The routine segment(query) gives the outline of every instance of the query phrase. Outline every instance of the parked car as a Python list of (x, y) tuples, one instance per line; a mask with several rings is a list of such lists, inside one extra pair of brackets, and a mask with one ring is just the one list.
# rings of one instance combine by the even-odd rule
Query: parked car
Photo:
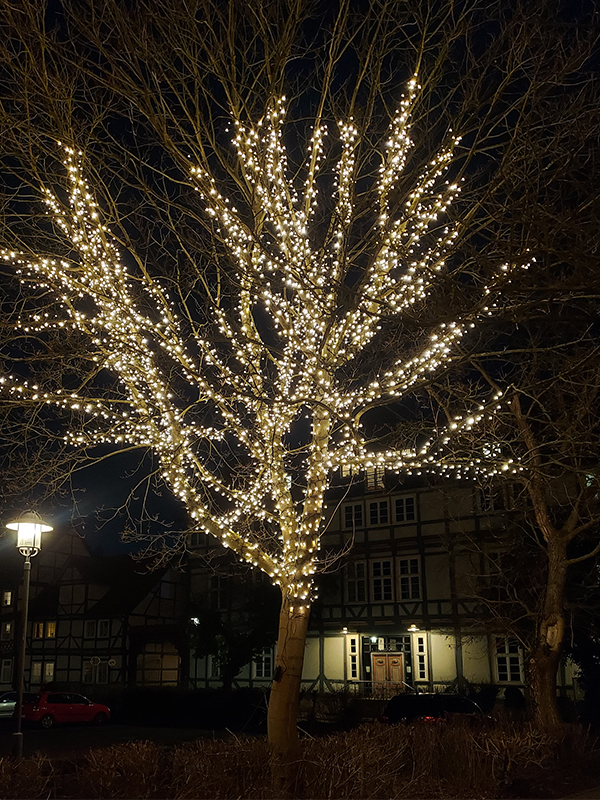
[(56, 723), (86, 722), (100, 725), (106, 723), (110, 718), (110, 710), (107, 706), (94, 702), (79, 694), (68, 692), (46, 692), (31, 696), (23, 705), (22, 719), (26, 721), (40, 723), (43, 728), (50, 728)]
[[(12, 717), (15, 709), (17, 698), (17, 691), (7, 691), (0, 694), (0, 718), (5, 718)], [(23, 702), (29, 702), (29, 700), (37, 696), (28, 692), (23, 692)]]
[(445, 693), (405, 693), (394, 696), (388, 703), (380, 719), (384, 723), (412, 722), (417, 720), (434, 721), (450, 720), (454, 715), (475, 715), (479, 718), (485, 718), (481, 709), (473, 700), (461, 695)]

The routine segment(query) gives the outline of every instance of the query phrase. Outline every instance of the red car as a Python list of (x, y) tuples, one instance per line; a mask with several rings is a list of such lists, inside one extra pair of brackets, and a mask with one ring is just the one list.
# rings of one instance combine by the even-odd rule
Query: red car
[(43, 728), (50, 728), (56, 723), (87, 722), (99, 725), (106, 723), (110, 718), (110, 710), (107, 706), (96, 703), (79, 694), (68, 692), (46, 692), (33, 695), (23, 704), (22, 720), (32, 722), (39, 722)]

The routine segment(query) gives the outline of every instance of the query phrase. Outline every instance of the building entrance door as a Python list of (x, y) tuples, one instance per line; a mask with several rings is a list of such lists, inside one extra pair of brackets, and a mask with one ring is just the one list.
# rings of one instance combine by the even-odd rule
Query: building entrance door
[(402, 690), (404, 682), (404, 669), (403, 656), (401, 653), (389, 654), (379, 654), (375, 653), (372, 655), (373, 671), (373, 685), (374, 693), (380, 696), (390, 696), (397, 693)]

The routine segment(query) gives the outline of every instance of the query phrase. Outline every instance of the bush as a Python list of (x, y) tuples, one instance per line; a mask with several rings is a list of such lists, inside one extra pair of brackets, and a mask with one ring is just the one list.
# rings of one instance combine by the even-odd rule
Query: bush
[[(598, 759), (597, 743), (580, 726), (566, 726), (554, 736), (539, 733), (529, 725), (501, 725), (477, 731), (465, 724), (420, 724), (392, 727), (368, 723), (348, 732), (324, 738), (303, 740), (297, 790), (299, 798), (327, 800), (436, 797), (451, 798), (528, 796), (549, 797), (565, 788), (559, 779), (579, 774)], [(226, 740), (201, 739), (178, 747), (162, 747), (149, 742), (138, 742), (93, 751), (76, 763), (54, 762), (39, 757), (19, 762), (0, 758), (0, 798), (160, 798), (229, 800), (235, 798), (273, 798), (269, 778), (269, 747), (265, 738), (230, 738)]]

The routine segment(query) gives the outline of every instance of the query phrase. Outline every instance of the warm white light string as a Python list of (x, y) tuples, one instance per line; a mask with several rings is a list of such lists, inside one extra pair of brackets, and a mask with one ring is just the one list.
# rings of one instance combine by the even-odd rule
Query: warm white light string
[[(35, 314), (19, 323), (19, 331), (32, 334), (56, 328), (76, 330), (90, 337), (99, 369), (107, 369), (119, 379), (119, 397), (83, 396), (58, 388), (51, 392), (8, 375), (0, 379), (2, 392), (20, 402), (44, 402), (72, 412), (78, 422), (66, 438), (75, 446), (124, 443), (152, 448), (159, 460), (163, 479), (188, 509), (198, 529), (215, 536), (243, 560), (263, 570), (300, 605), (308, 601), (313, 589), (326, 489), (331, 472), (344, 465), (357, 471), (372, 466), (398, 471), (477, 472), (492, 474), (520, 469), (511, 460), (492, 465), (474, 455), (452, 463), (446, 449), (452, 436), (467, 431), (497, 411), (500, 395), (455, 418), (445, 430), (416, 450), (369, 452), (358, 418), (372, 404), (397, 401), (417, 388), (446, 363), (468, 329), (494, 312), (498, 286), (485, 286), (487, 307), (466, 321), (440, 325), (410, 358), (401, 359), (374, 380), (358, 386), (341, 377), (340, 367), (350, 364), (377, 334), (385, 318), (400, 316), (426, 295), (439, 276), (458, 233), (455, 225), (436, 226), (461, 187), (444, 181), (458, 138), (440, 150), (417, 180), (400, 214), (394, 216), (389, 198), (401, 176), (411, 148), (410, 114), (419, 88), (415, 77), (390, 128), (385, 157), (373, 188), (378, 210), (371, 259), (348, 309), (340, 311), (340, 290), (354, 265), (347, 262), (354, 219), (357, 151), (362, 138), (352, 120), (339, 126), (341, 148), (328, 237), (318, 248), (311, 241), (311, 224), (318, 201), (318, 175), (326, 130), (322, 124), (312, 132), (301, 191), (289, 176), (284, 142), (285, 98), (280, 99), (255, 126), (236, 120), (235, 146), (244, 178), (254, 189), (261, 218), (252, 231), (204, 168), (192, 168), (192, 178), (236, 265), (240, 292), (233, 312), (213, 309), (219, 343), (184, 332), (175, 306), (160, 285), (144, 273), (131, 279), (83, 174), (82, 154), (65, 147), (71, 191), (68, 208), (48, 189), (44, 190), (49, 213), (77, 254), (75, 261), (31, 257), (4, 250), (0, 254), (27, 281), (56, 293), (57, 314)], [(226, 479), (208, 453), (217, 444), (238, 445), (241, 471)], [(277, 348), (267, 346), (252, 312), (260, 305), (278, 336)], [(298, 453), (292, 452), (293, 427), (301, 417), (309, 417), (311, 434)], [(170, 381), (174, 370), (188, 383), (189, 397), (178, 398)], [(301, 456), (305, 475), (300, 499), (292, 485)], [(202, 410), (211, 409), (214, 426), (205, 426), (196, 420)], [(497, 276), (503, 276), (512, 267), (501, 265)]]

